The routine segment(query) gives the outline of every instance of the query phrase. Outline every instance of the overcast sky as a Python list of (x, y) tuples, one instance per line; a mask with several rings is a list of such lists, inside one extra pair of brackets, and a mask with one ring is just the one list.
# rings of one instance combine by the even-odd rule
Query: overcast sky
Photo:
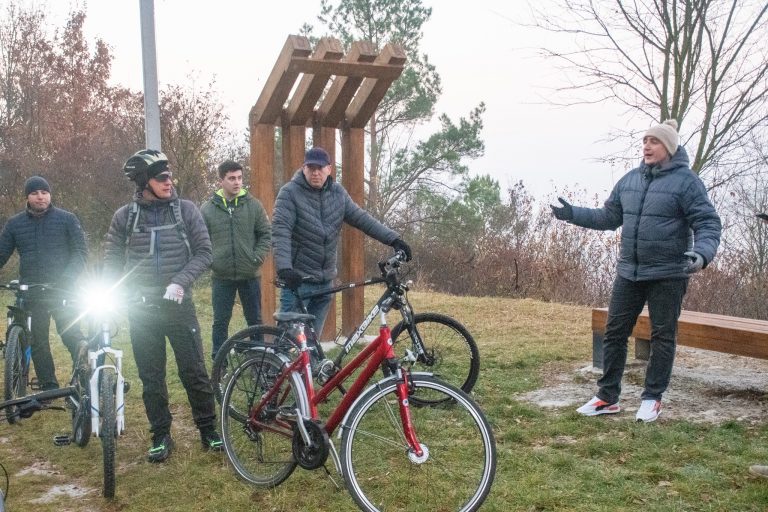
[[(458, 121), (482, 101), (487, 105), (482, 136), (486, 145), (485, 157), (469, 163), (473, 174), (491, 174), (504, 188), (521, 179), (538, 199), (548, 200), (559, 187), (583, 188), (604, 198), (625, 170), (594, 161), (614, 150), (601, 141), (611, 129), (623, 123), (611, 106), (568, 108), (551, 107), (544, 102), (550, 88), (565, 83), (562, 74), (552, 63), (536, 57), (533, 48), (544, 45), (543, 35), (514, 24), (525, 19), (527, 8), (521, 0), (424, 1), (434, 12), (423, 28), (422, 52), (427, 54), (441, 76), (443, 93), (435, 111)], [(319, 0), (290, 0), (282, 2), (247, 0), (155, 0), (155, 14), (159, 84), (183, 84), (193, 72), (202, 86), (215, 77), (216, 88), (235, 127), (245, 128), (249, 110), (258, 97), (288, 35), (297, 33), (305, 21), (318, 27)], [(104, 1), (36, 0), (50, 12), (50, 22), (61, 23), (70, 6), (86, 6), (87, 17), (85, 30), (90, 42), (98, 37), (110, 44), (114, 56), (113, 81), (138, 91), (142, 88), (139, 0)]]

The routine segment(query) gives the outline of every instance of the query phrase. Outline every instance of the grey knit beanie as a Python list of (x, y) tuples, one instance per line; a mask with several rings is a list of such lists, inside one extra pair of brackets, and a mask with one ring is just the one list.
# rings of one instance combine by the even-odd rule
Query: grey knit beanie
[(35, 191), (42, 190), (46, 191), (50, 193), (51, 189), (48, 182), (43, 178), (39, 176), (32, 176), (25, 181), (24, 188), (24, 192), (25, 196), (27, 196)]
[(674, 155), (677, 151), (679, 145), (678, 122), (674, 119), (669, 119), (648, 129), (643, 138), (651, 135), (661, 141), (667, 150), (670, 156)]

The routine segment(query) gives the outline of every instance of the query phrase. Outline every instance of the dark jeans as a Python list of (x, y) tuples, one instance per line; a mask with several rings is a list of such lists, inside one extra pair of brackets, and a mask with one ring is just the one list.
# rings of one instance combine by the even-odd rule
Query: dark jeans
[[(319, 340), (322, 334), (322, 330), (328, 313), (333, 294), (328, 294), (305, 301), (305, 305), (308, 313), (315, 316), (314, 327)], [(297, 301), (295, 295), (292, 291), (285, 289), (281, 289), (280, 298), (280, 312), (300, 311), (296, 304)], [(299, 295), (322, 291), (331, 288), (331, 281), (327, 281), (320, 283), (302, 283), (298, 289)]]
[(212, 278), (212, 303), (214, 316), (212, 328), (212, 358), (215, 358), (217, 351), (228, 337), (228, 328), (232, 315), (236, 293), (239, 295), (246, 321), (249, 326), (262, 324), (260, 303), (261, 301), (260, 278), (245, 280), (228, 280)]
[(151, 430), (155, 437), (170, 432), (172, 422), (166, 380), (166, 336), (174, 353), (180, 379), (186, 391), (195, 424), (199, 429), (213, 428), (215, 421), (214, 395), (205, 366), (203, 349), (199, 325), (195, 312), (194, 303), (190, 300), (185, 300), (181, 305), (164, 300), (159, 309), (149, 308), (137, 308), (129, 317), (131, 342), (139, 376), (143, 385), (143, 399)]
[(32, 353), (32, 359), (39, 384), (42, 390), (59, 388), (49, 342), (49, 332), (51, 316), (54, 319), (57, 331), (61, 337), (62, 341), (69, 351), (73, 361), (77, 358), (78, 342), (84, 338), (80, 330), (77, 312), (71, 309), (57, 309), (52, 312), (49, 311), (49, 302), (42, 300), (27, 300), (25, 306), (31, 315), (31, 329), (32, 339), (30, 344)]
[(622, 379), (627, 357), (628, 339), (640, 313), (647, 301), (651, 326), (650, 355), (646, 371), (644, 389), (640, 398), (658, 400), (666, 390), (670, 380), (676, 348), (677, 323), (681, 310), (682, 301), (687, 289), (688, 279), (678, 279), (643, 281), (635, 282), (617, 276), (614, 284), (608, 312), (603, 350), (603, 376), (597, 382), (599, 389), (597, 396), (606, 402), (614, 403), (619, 400)]

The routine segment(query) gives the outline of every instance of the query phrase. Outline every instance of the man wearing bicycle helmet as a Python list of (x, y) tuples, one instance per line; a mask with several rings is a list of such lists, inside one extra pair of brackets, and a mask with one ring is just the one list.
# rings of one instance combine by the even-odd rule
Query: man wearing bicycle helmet
[[(304, 166), (297, 171), (289, 182), (282, 186), (277, 196), (273, 214), (272, 237), (275, 265), (279, 277), (289, 289), (297, 290), (299, 294), (318, 292), (329, 288), (337, 275), (337, 248), (343, 223), (347, 223), (375, 239), (405, 253), (407, 259), (411, 260), (411, 249), (400, 237), (398, 233), (388, 228), (356, 204), (342, 186), (331, 177), (331, 164), (329, 154), (320, 146), (306, 151)], [(330, 306), (331, 296), (326, 295), (312, 299), (306, 304), (308, 312), (316, 317), (315, 324), (316, 332), (320, 335)], [(280, 311), (291, 311), (295, 309), (295, 294), (289, 291), (282, 291), (280, 298)]]
[(128, 293), (145, 297), (156, 304), (155, 308), (136, 306), (129, 314), (131, 343), (143, 389), (143, 399), (152, 434), (152, 445), (147, 456), (150, 462), (163, 462), (169, 457), (174, 445), (171, 435), (172, 416), (170, 411), (166, 378), (166, 337), (174, 352), (180, 378), (187, 393), (196, 427), (199, 428), (203, 449), (220, 451), (223, 443), (215, 429), (214, 396), (204, 362), (202, 342), (191, 291), (193, 282), (211, 265), (212, 253), (211, 242), (200, 212), (192, 202), (177, 198), (167, 156), (158, 150), (145, 149), (138, 152), (128, 159), (124, 167), (125, 176), (137, 185), (133, 201), (117, 210), (113, 217), (106, 239), (105, 254), (105, 269), (109, 276), (116, 277)]
[(20, 282), (27, 284), (49, 284), (53, 289), (52, 293), (33, 288), (28, 292), (24, 307), (31, 313), (32, 358), (39, 386), (43, 390), (59, 388), (49, 344), (50, 319), (53, 315), (57, 330), (74, 361), (77, 356), (77, 348), (82, 335), (74, 312), (60, 307), (51, 309), (52, 300), (60, 292), (70, 291), (86, 266), (87, 247), (83, 230), (75, 214), (51, 205), (51, 186), (43, 177), (34, 176), (25, 181), (24, 190), (27, 202), (25, 210), (10, 218), (0, 234), (0, 269), (7, 262), (15, 249), (18, 253)]

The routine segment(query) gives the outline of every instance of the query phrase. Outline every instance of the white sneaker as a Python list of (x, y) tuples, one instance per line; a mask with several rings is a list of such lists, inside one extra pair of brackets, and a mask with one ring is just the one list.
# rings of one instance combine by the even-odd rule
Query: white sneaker
[(636, 417), (637, 421), (646, 423), (655, 421), (661, 413), (661, 400), (643, 400), (640, 407), (637, 412)]
[(752, 465), (749, 469), (750, 473), (754, 475), (759, 476), (763, 478), (768, 478), (768, 466), (764, 465)]
[(610, 404), (596, 396), (575, 411), (585, 416), (594, 416), (604, 414), (614, 414), (620, 412), (621, 409), (618, 403)]

